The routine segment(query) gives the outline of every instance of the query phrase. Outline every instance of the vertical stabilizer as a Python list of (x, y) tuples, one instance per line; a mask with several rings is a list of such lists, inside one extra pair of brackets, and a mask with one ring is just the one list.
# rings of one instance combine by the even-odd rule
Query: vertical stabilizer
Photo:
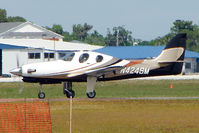
[(170, 68), (169, 66), (170, 70), (167, 70), (171, 72), (171, 74), (180, 74), (182, 70), (183, 62), (185, 54), (186, 45), (186, 41), (187, 37), (186, 33), (180, 33), (182, 34), (178, 34), (169, 41), (169, 42), (161, 53), (156, 59), (157, 62), (160, 63), (164, 64), (166, 63), (170, 63)]

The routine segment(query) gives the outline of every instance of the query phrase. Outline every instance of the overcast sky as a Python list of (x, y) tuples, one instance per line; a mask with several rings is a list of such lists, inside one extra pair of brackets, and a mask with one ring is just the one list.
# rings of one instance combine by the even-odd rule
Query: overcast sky
[(126, 29), (132, 31), (132, 36), (135, 38), (139, 38), (143, 40), (150, 40), (155, 38), (159, 36), (163, 36), (169, 32), (173, 22), (178, 19), (190, 20), (199, 25), (199, 0), (0, 0), (0, 8), (7, 10), (7, 16), (21, 16), (28, 20), (33, 22), (41, 26), (50, 26), (50, 27), (54, 24), (61, 24), (65, 31), (72, 32), (72, 24), (83, 24), (86, 22), (89, 24), (94, 26), (93, 29), (97, 30), (101, 34), (106, 35), (107, 31), (107, 28), (112, 28), (116, 26), (120, 26), (124, 25)]

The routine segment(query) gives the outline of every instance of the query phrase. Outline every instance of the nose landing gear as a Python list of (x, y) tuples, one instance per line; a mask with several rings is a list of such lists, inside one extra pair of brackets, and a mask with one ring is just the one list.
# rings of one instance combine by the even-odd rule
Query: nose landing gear
[(45, 93), (41, 91), (38, 93), (38, 98), (40, 99), (44, 99), (45, 97)]
[(38, 98), (40, 99), (44, 99), (45, 98), (45, 94), (42, 90), (42, 84), (40, 84), (40, 90), (38, 94)]

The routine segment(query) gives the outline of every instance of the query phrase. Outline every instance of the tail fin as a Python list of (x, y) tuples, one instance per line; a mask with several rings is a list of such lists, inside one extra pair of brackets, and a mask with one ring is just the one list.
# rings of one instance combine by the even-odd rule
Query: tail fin
[(176, 47), (181, 47), (186, 48), (186, 44), (187, 34), (185, 33), (182, 33), (178, 34), (170, 40), (168, 44), (166, 45), (165, 49)]
[(183, 62), (185, 54), (186, 45), (186, 41), (187, 37), (186, 33), (180, 33), (182, 34), (177, 34), (176, 36), (172, 38), (166, 46), (164, 50), (162, 52), (156, 59), (157, 62), (161, 64), (172, 64), (168, 66), (170, 66), (170, 70), (168, 70), (172, 73), (170, 74), (180, 74), (182, 70)]

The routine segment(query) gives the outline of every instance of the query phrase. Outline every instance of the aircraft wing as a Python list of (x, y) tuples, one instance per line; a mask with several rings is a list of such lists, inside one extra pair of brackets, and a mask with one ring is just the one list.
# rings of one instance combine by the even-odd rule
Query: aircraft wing
[(73, 77), (83, 75), (97, 76), (98, 77), (108, 73), (111, 73), (121, 70), (121, 68), (124, 66), (109, 66), (111, 67), (98, 68), (100, 69), (89, 70), (85, 72), (80, 72), (69, 74), (68, 77)]

